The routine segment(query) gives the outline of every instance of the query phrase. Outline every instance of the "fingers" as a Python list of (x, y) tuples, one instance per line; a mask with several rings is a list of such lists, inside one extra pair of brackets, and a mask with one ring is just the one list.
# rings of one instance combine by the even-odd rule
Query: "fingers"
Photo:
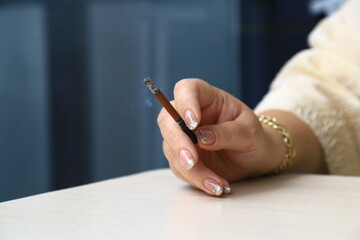
[[(158, 117), (158, 123), (160, 130), (165, 142), (172, 147), (173, 151), (177, 158), (180, 158), (181, 163), (185, 169), (190, 169), (197, 163), (198, 159), (198, 154), (194, 145), (189, 137), (182, 131), (180, 127), (170, 116), (165, 109), (162, 109)], [(174, 101), (171, 101), (171, 104), (174, 105)]]
[(194, 130), (198, 125), (201, 119), (201, 109), (209, 105), (214, 101), (216, 92), (215, 93), (215, 88), (210, 85), (204, 81), (199, 79), (184, 79), (176, 83), (174, 90), (174, 96), (176, 104), (176, 108), (184, 119), (186, 124), (190, 130)]
[(165, 155), (169, 162), (170, 167), (175, 175), (182, 180), (192, 185), (197, 188), (198, 188), (211, 195), (218, 196), (222, 195), (224, 193), (229, 193), (231, 190), (227, 181), (217, 175), (212, 171), (206, 167), (202, 162), (198, 162), (198, 164), (189, 170), (184, 169), (182, 165), (179, 160), (179, 157), (177, 157), (170, 145), (164, 142), (163, 147)]
[(257, 140), (261, 133), (261, 125), (257, 119), (256, 115), (249, 109), (245, 109), (236, 119), (232, 121), (228, 121), (212, 125), (203, 126), (197, 130), (196, 134), (199, 140), (199, 147), (203, 149), (211, 151), (215, 151), (224, 149), (238, 151), (251, 151), (256, 145)]
[[(169, 164), (175, 175), (181, 179), (206, 192), (213, 195), (221, 195), (225, 188), (229, 190), (227, 181), (215, 173), (223, 173), (226, 166), (219, 155), (213, 153), (213, 151), (225, 149), (234, 150), (251, 150), (252, 137), (257, 135), (256, 125), (251, 123), (258, 122), (255, 115), (244, 104), (234, 97), (227, 93), (210, 85), (199, 79), (187, 79), (178, 82), (175, 87), (174, 92), (175, 101), (170, 102), (184, 119), (188, 127), (193, 130), (199, 127), (200, 120), (203, 119), (201, 127), (197, 132), (197, 137), (201, 141), (196, 147), (190, 139), (164, 109), (159, 113), (158, 122), (161, 133), (164, 139), (164, 152)], [(200, 149), (209, 150), (207, 152)], [(201, 161), (199, 154), (201, 154)]]
[[(209, 169), (200, 161), (197, 149), (190, 139), (180, 128), (177, 124), (169, 115), (166, 110), (162, 110), (159, 115), (158, 122), (162, 136), (164, 137), (163, 150), (171, 168), (176, 176), (186, 182), (202, 190), (211, 195), (220, 196), (224, 191), (224, 190), (229, 188), (228, 182), (223, 178), (219, 176)], [(174, 104), (174, 100), (170, 103)]]

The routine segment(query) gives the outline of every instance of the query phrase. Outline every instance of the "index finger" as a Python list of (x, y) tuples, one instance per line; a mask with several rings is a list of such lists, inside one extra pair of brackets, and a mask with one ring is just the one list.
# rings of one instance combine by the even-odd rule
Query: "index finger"
[(181, 116), (183, 117), (185, 122), (189, 129), (193, 130), (197, 127), (201, 120), (201, 109), (206, 107), (213, 103), (216, 93), (215, 88), (206, 82), (200, 79), (183, 79), (176, 83), (174, 90), (174, 97), (176, 108)]

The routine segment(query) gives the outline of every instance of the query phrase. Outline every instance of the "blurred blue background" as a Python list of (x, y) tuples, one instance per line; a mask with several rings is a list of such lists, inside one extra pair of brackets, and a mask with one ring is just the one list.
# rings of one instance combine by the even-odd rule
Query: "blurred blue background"
[(183, 78), (195, 77), (204, 79), (238, 97), (252, 107), (261, 99), (279, 68), (296, 52), (306, 47), (306, 36), (322, 15), (309, 16), (307, 1), (243, 0), (87, 0), (0, 0), (0, 201), (8, 200), (35, 194), (168, 166), (161, 149), (161, 137), (155, 121), (160, 107), (142, 83), (143, 78), (150, 76), (170, 99), (175, 82)]

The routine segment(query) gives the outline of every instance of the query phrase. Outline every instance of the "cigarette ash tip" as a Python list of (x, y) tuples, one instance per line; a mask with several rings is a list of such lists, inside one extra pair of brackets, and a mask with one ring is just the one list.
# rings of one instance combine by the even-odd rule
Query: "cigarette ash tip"
[(157, 94), (159, 91), (159, 90), (155, 85), (150, 78), (145, 78), (144, 80), (144, 84), (148, 87), (153, 94)]

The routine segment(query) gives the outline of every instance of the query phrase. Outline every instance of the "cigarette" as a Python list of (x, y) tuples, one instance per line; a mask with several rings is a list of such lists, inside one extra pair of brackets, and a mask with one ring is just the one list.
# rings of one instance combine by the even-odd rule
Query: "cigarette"
[(187, 134), (194, 144), (197, 144), (197, 139), (195, 135), (186, 125), (184, 121), (179, 114), (164, 95), (160, 90), (161, 89), (157, 88), (150, 78), (144, 78), (144, 83), (149, 89), (161, 104), (178, 124), (185, 133)]

